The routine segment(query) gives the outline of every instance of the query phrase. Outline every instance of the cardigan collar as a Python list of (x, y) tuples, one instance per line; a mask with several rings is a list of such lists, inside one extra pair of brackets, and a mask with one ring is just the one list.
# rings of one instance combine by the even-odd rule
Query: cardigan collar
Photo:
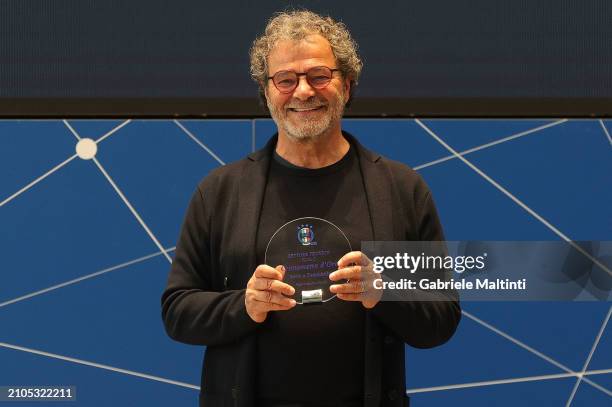
[[(374, 162), (378, 161), (382, 157), (378, 154), (369, 150), (362, 146), (356, 138), (346, 131), (342, 131), (343, 136), (347, 139), (348, 142), (356, 148), (359, 156), (364, 158), (369, 161)], [(272, 155), (278, 139), (278, 133), (275, 133), (268, 141), (265, 146), (261, 149), (248, 155), (248, 158), (252, 161), (259, 161), (265, 158), (269, 159)]]

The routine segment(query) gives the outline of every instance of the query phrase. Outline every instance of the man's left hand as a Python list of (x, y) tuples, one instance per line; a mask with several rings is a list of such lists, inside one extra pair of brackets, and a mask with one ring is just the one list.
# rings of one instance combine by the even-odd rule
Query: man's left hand
[(350, 280), (342, 284), (335, 284), (330, 286), (330, 292), (337, 294), (338, 298), (348, 301), (360, 301), (365, 308), (372, 308), (379, 302), (382, 295), (382, 289), (376, 289), (373, 282), (381, 276), (373, 271), (373, 263), (366, 255), (359, 251), (353, 251), (343, 256), (338, 262), (338, 269), (329, 275), (331, 281)]

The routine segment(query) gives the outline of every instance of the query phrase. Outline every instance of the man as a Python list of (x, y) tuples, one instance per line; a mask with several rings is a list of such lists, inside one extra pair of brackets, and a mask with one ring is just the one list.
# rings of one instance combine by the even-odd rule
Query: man
[[(444, 240), (431, 195), (421, 178), (405, 165), (385, 159), (365, 149), (350, 134), (341, 131), (341, 116), (357, 83), (362, 66), (354, 42), (344, 25), (305, 10), (277, 14), (251, 48), (251, 72), (279, 130), (263, 149), (239, 161), (215, 170), (199, 184), (188, 208), (162, 304), (163, 319), (169, 336), (182, 342), (207, 346), (203, 369), (200, 404), (208, 406), (407, 406), (405, 391), (404, 343), (423, 348), (439, 345), (452, 337), (460, 318), (459, 304), (453, 296), (433, 302), (426, 294), (414, 301), (382, 302), (380, 291), (373, 289), (374, 274), (369, 259), (357, 251), (362, 240)], [(287, 221), (302, 217), (318, 217), (331, 221), (346, 233), (353, 249), (338, 260), (338, 270), (330, 274), (330, 291), (338, 296), (320, 306), (299, 305), (291, 298), (296, 288), (284, 281), (285, 267), (277, 264), (263, 264), (266, 245), (275, 231)]]

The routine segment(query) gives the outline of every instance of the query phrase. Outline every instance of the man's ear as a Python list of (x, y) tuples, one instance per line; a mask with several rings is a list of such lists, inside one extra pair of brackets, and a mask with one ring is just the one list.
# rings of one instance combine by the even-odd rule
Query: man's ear
[(267, 101), (268, 95), (268, 90), (266, 84), (261, 84), (261, 88), (263, 91), (263, 95), (266, 99)]
[(265, 84), (260, 83), (259, 90), (259, 94), (260, 102), (267, 110), (268, 100), (268, 91), (266, 86), (265, 85)]
[(351, 91), (351, 81), (349, 78), (345, 78), (344, 81), (344, 89), (346, 97), (347, 103), (350, 99)]

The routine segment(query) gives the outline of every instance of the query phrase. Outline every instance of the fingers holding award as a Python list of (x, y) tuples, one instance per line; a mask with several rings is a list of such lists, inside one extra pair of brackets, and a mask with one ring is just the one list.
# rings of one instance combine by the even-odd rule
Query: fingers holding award
[(247, 284), (247, 288), (245, 294), (245, 304), (248, 315), (256, 322), (260, 323), (264, 321), (267, 317), (268, 312), (288, 310), (292, 308), (296, 305), (296, 301), (290, 297), (295, 293), (295, 289), (290, 285), (284, 282), (285, 270), (284, 266), (280, 265), (275, 268), (273, 268), (265, 264), (257, 267)]
[(382, 296), (382, 290), (377, 288), (375, 281), (380, 279), (380, 275), (374, 271), (373, 262), (366, 255), (359, 251), (346, 253), (338, 262), (338, 270), (329, 275), (329, 278), (336, 283), (330, 286), (330, 290), (337, 295), (340, 299), (348, 301), (360, 301), (365, 308), (372, 308), (379, 302)]

